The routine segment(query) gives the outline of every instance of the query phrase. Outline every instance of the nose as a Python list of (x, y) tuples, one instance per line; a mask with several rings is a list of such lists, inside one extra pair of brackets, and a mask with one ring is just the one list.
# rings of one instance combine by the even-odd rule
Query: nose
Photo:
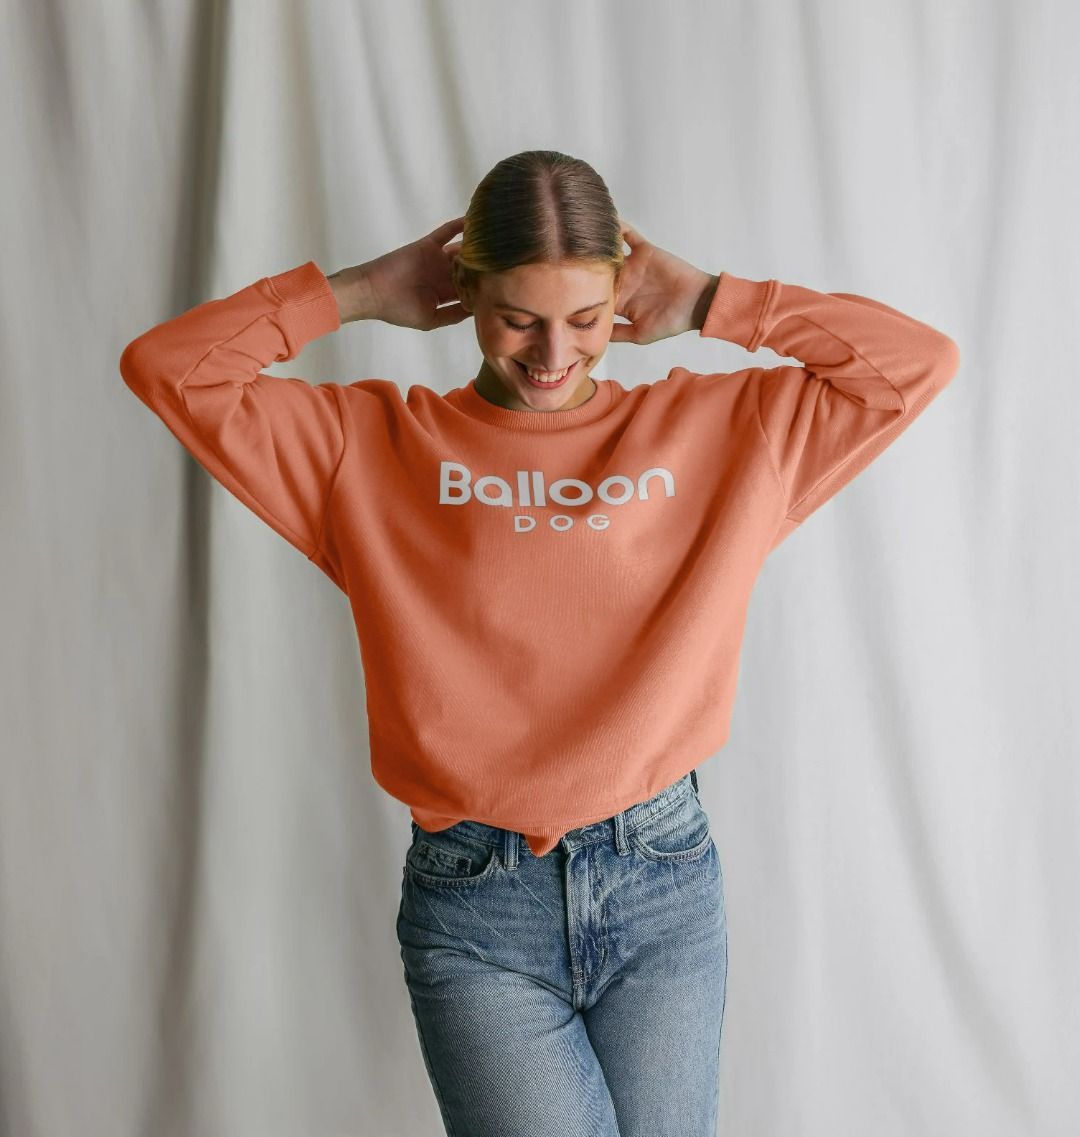
[(539, 354), (542, 362), (536, 365), (544, 370), (553, 371), (569, 366), (581, 356), (572, 347), (570, 333), (564, 329), (553, 327), (548, 332), (539, 334), (540, 349)]

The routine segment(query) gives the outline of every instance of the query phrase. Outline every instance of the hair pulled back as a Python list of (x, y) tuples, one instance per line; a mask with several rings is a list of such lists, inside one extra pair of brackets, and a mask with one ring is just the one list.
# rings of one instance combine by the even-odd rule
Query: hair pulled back
[(473, 293), (483, 274), (504, 272), (521, 265), (540, 263), (563, 264), (580, 261), (610, 264), (617, 286), (624, 259), (619, 217), (606, 183), (588, 162), (553, 150), (527, 150), (501, 160), (480, 181), (473, 192), (465, 216), (460, 249), (452, 267), (457, 286)]

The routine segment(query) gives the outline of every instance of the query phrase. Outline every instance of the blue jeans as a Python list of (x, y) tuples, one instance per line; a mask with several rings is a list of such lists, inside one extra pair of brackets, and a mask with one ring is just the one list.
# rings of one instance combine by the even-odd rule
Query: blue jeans
[(406, 856), (396, 930), (421, 1051), (448, 1137), (714, 1137), (717, 1123), (719, 1051), (726, 989), (727, 936), (721, 867), (693, 771), (651, 798), (607, 819), (572, 830), (545, 857), (535, 857), (520, 833), (468, 820), (434, 834), (411, 822), (413, 839)]

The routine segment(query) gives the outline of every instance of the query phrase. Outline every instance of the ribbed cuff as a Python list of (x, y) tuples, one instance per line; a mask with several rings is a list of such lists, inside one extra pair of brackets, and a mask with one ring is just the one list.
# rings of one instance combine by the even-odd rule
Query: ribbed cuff
[(765, 331), (765, 314), (773, 294), (778, 290), (780, 282), (774, 279), (759, 281), (738, 277), (726, 272), (721, 272), (718, 284), (699, 333), (703, 337), (720, 338), (739, 345), (750, 351), (757, 351)]
[(313, 260), (291, 269), (266, 278), (272, 293), (281, 304), (278, 319), (294, 356), (306, 342), (340, 329), (341, 323), (338, 302), (327, 278)]

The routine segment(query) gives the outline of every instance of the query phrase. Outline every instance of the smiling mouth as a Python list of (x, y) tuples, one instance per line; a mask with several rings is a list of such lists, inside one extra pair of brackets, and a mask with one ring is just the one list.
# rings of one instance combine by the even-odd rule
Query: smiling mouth
[(541, 389), (556, 389), (563, 385), (570, 379), (581, 360), (577, 360), (573, 364), (569, 365), (560, 379), (553, 381), (545, 381), (533, 378), (529, 373), (528, 369), (521, 361), (514, 359), (515, 364), (528, 383), (532, 386)]

